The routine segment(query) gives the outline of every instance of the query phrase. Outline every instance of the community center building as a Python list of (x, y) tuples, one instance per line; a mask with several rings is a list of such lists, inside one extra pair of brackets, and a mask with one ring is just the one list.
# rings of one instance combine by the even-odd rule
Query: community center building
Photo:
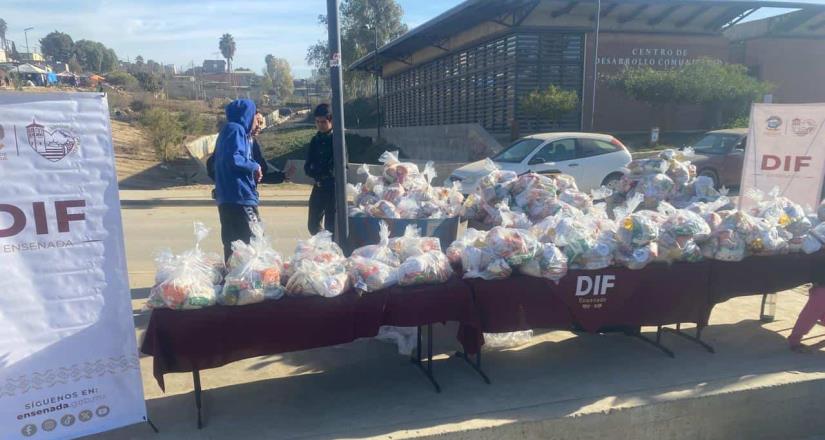
[[(386, 127), (422, 126), (477, 123), (494, 134), (526, 133), (553, 130), (591, 130), (619, 132), (648, 130), (657, 118), (652, 106), (633, 100), (622, 92), (608, 87), (604, 78), (626, 67), (647, 66), (657, 69), (677, 68), (704, 57), (746, 65), (753, 76), (774, 83), (773, 102), (808, 102), (825, 101), (821, 79), (825, 74), (825, 5), (770, 1), (740, 1), (584, 0), (506, 0), (486, 1), (467, 0), (351, 64), (350, 69), (374, 72), (383, 78), (382, 105)], [(520, 109), (520, 101), (527, 93), (553, 85), (576, 91), (581, 101), (576, 111), (555, 122), (540, 120)], [(694, 130), (708, 128), (712, 123), (704, 110), (694, 105), (668, 105), (668, 122), (670, 130)], [(772, 18), (740, 23), (758, 10), (768, 7), (794, 10)]]

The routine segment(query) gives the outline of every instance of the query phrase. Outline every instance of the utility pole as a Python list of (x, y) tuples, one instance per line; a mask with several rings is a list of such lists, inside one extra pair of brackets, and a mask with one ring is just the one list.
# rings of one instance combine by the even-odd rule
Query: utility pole
[(601, 9), (601, 0), (597, 0), (595, 20), (595, 30), (593, 68), (592, 97), (590, 126), (588, 130), (594, 131), (595, 116), (596, 110), (596, 100), (598, 77), (598, 62), (599, 40), (600, 27)]
[(381, 108), (380, 79), (380, 73), (381, 71), (377, 64), (378, 60), (379, 38), (378, 34), (379, 30), (378, 26), (379, 20), (377, 3), (373, 0), (372, 0), (371, 4), (373, 8), (373, 20), (374, 42), (374, 61), (376, 65), (373, 71), (375, 78), (376, 107), (378, 116), (377, 127), (377, 133), (376, 144), (381, 138), (381, 128), (383, 124), (383, 120)]
[(327, 12), (329, 39), (329, 50), (330, 56), (329, 65), (332, 94), (334, 167), (336, 213), (335, 232), (335, 240), (348, 253), (348, 213), (346, 196), (347, 170), (347, 153), (344, 132), (345, 132), (343, 108), (342, 72), (340, 47), (339, 0), (327, 0)]
[(33, 56), (31, 52), (30, 52), (27, 35), (27, 32), (34, 29), (34, 27), (29, 27), (24, 29), (24, 34), (26, 46), (26, 50), (29, 57), (31, 58), (30, 61), (33, 61)]

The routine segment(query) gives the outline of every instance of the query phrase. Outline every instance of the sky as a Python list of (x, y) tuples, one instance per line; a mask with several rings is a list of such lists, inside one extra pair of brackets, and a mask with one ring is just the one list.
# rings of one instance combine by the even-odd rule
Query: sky
[[(296, 77), (309, 76), (311, 69), (304, 60), (307, 48), (319, 40), (326, 40), (325, 28), (318, 24), (318, 15), (326, 13), (326, 0), (227, 0), (223, 1), (161, 0), (38, 0), (3, 0), (0, 15), (8, 24), (7, 39), (14, 40), (19, 51), (26, 51), (24, 28), (35, 27), (27, 33), (29, 45), (33, 50), (39, 39), (55, 29), (67, 33), (75, 40), (86, 39), (98, 41), (115, 50), (120, 58), (133, 60), (138, 55), (166, 64), (187, 68), (192, 64), (200, 65), (204, 59), (219, 59), (218, 42), (223, 33), (233, 34), (237, 46), (234, 66), (250, 68), (259, 73), (264, 66), (264, 57), (268, 54), (288, 59)], [(397, 0), (405, 12), (404, 21), (412, 28), (458, 4), (462, 0)], [(763, 10), (749, 18), (756, 19), (778, 13), (783, 10)], [(825, 3), (825, 0), (810, 0), (809, 3)]]

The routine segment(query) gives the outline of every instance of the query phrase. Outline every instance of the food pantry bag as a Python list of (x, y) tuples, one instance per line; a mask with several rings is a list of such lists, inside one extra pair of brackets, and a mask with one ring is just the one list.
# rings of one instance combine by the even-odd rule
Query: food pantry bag
[(401, 263), (399, 258), (389, 246), (389, 238), (390, 232), (386, 222), (382, 221), (379, 224), (379, 243), (375, 245), (367, 245), (354, 250), (351, 257), (360, 257), (369, 260), (375, 260), (391, 267), (398, 267)]
[(225, 280), (224, 287), (217, 301), (223, 305), (243, 305), (261, 302), (266, 299), (275, 300), (279, 299), (285, 294), (281, 282), (281, 274), (283, 270), (283, 264), (281, 256), (273, 250), (263, 231), (263, 227), (258, 223), (252, 226), (252, 235), (249, 245), (239, 240), (232, 243), (233, 254), (230, 258), (230, 271)]
[(447, 282), (452, 275), (453, 271), (445, 254), (439, 250), (433, 250), (406, 259), (398, 269), (398, 283), (402, 286), (406, 286), (424, 284), (437, 284)]
[(156, 257), (157, 270), (155, 284), (144, 307), (145, 309), (168, 308), (176, 310), (191, 310), (214, 305), (216, 301), (215, 285), (221, 281), (221, 269), (223, 265), (220, 256), (205, 253), (200, 249), (200, 244), (210, 231), (203, 223), (198, 222), (194, 224), (195, 236), (195, 248), (176, 256), (168, 249), (160, 251)]
[(420, 228), (415, 225), (408, 225), (403, 236), (389, 239), (388, 244), (389, 248), (398, 256), (402, 263), (412, 256), (416, 256), (431, 251), (437, 251), (441, 252), (441, 247), (439, 238), (435, 237), (421, 237)]
[(344, 261), (324, 264), (309, 260), (299, 260), (296, 264), (295, 272), (290, 277), (286, 287), (286, 294), (294, 296), (311, 296), (316, 295), (324, 297), (335, 297), (345, 292), (349, 286), (349, 277)]

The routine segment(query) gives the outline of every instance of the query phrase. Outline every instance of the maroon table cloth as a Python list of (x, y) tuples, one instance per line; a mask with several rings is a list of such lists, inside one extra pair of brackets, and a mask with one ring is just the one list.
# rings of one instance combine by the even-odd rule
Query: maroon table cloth
[(473, 300), (471, 288), (456, 274), (445, 284), (409, 286), (405, 287), (396, 286), (376, 292), (362, 294), (356, 303), (356, 317), (355, 321), (357, 337), (374, 337), (378, 332), (380, 326), (387, 325), (405, 327), (416, 327), (435, 323), (452, 321), (460, 323), (458, 338), (467, 353), (475, 354), (482, 344), (479, 319)]
[(711, 267), (710, 284), (711, 301), (714, 305), (735, 297), (778, 292), (790, 289), (818, 280), (822, 282), (825, 275), (825, 251), (814, 254), (808, 255), (801, 253), (795, 253), (786, 255), (764, 256), (755, 256), (746, 258), (740, 262), (730, 262), (714, 261)]
[(279, 300), (241, 306), (215, 306), (197, 310), (179, 311), (161, 309), (153, 310), (141, 348), (141, 352), (154, 357), (153, 373), (161, 389), (165, 387), (163, 375), (170, 372), (188, 372), (222, 366), (235, 361), (258, 356), (304, 350), (350, 342), (356, 339), (354, 320), (358, 296), (353, 290), (334, 298), (314, 297), (285, 297)]
[(557, 284), (548, 280), (518, 275), (497, 281), (467, 280), (472, 287), (484, 332), (506, 332), (536, 328), (571, 328), (575, 324), (587, 331), (594, 332), (605, 328), (625, 326), (660, 325), (690, 322), (706, 325), (709, 313), (708, 281), (711, 263), (654, 264), (640, 270), (621, 268), (610, 268), (594, 271), (571, 271)]

